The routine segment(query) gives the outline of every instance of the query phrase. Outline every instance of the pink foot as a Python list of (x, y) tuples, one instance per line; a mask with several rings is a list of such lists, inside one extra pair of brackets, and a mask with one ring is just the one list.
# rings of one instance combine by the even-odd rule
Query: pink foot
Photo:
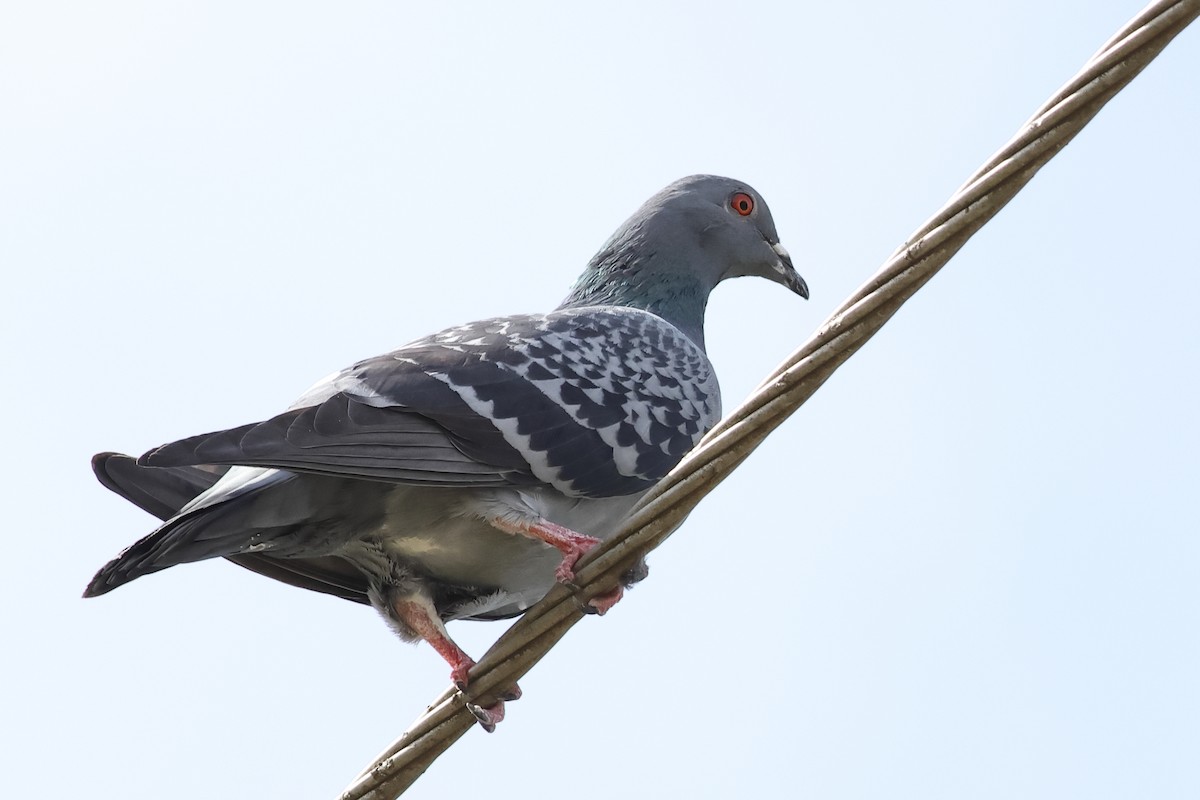
[(560, 548), (564, 554), (562, 561), (556, 570), (555, 576), (558, 583), (570, 584), (575, 579), (574, 567), (582, 556), (601, 542), (597, 538), (576, 533), (574, 538)]
[(617, 587), (607, 592), (594, 596), (588, 601), (587, 605), (590, 609), (587, 613), (593, 613), (597, 615), (602, 616), (614, 606), (622, 599), (624, 593), (624, 589), (620, 584)]
[[(465, 691), (469, 683), (469, 672), (476, 662), (451, 640), (428, 598), (418, 597), (402, 597), (392, 601), (392, 609), (399, 620), (433, 647), (445, 660), (451, 668), (450, 678), (458, 691)], [(467, 707), (488, 732), (494, 731), (496, 724), (504, 718), (504, 702), (519, 699), (521, 695), (521, 689), (515, 684), (507, 690), (497, 693), (498, 699), (493, 705), (485, 708), (477, 704), (468, 702)]]
[(450, 677), (454, 686), (461, 691), (465, 691), (468, 685), (469, 670), (475, 665), (474, 660), (462, 653), (460, 658), (451, 663), (452, 668)]
[[(465, 656), (455, 664), (451, 671), (451, 679), (454, 686), (460, 691), (466, 691), (469, 683), (469, 670), (476, 664), (473, 660)], [(519, 700), (523, 692), (518, 685), (514, 684), (507, 690), (498, 694), (500, 702)]]
[(582, 556), (600, 543), (599, 539), (544, 520), (533, 522), (522, 521), (516, 522), (499, 517), (487, 520), (495, 528), (513, 534), (519, 534), (541, 541), (559, 550), (564, 556), (555, 573), (556, 581), (569, 585), (575, 578), (574, 567)]

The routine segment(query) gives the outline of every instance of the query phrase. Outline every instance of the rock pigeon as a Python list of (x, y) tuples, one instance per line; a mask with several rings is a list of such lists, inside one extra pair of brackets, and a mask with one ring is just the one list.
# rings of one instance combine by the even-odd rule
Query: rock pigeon
[[(404, 640), (425, 640), (449, 663), (453, 682), (464, 689), (473, 660), (449, 638), (444, 622), (457, 619), (499, 619), (518, 615), (546, 594), (556, 581), (570, 582), (578, 558), (613, 532), (627, 511), (693, 447), (722, 414), (718, 382), (705, 351), (703, 324), (708, 295), (722, 279), (741, 276), (765, 276), (807, 299), (808, 289), (783, 248), (767, 205), (753, 187), (729, 178), (700, 175), (677, 180), (644, 203), (592, 258), (560, 307), (549, 313), (491, 318), (443, 330), (322, 379), (285, 412), (268, 420), (168, 443), (137, 458), (102, 452), (92, 463), (102, 484), (165, 521), (98, 571), (83, 596), (98, 596), (138, 577), (179, 564), (222, 557), (280, 581), (372, 605)], [(515, 686), (493, 706), (471, 708), (488, 731), (504, 716), (503, 700), (520, 696)], [(591, 601), (592, 611), (603, 613), (622, 597), (623, 585)], [(645, 575), (644, 564), (624, 576), (625, 587)]]

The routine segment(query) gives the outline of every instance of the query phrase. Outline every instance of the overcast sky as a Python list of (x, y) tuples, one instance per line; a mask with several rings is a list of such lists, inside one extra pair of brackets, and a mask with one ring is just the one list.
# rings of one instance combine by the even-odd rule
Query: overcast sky
[[(708, 314), (708, 347), (732, 409), (1140, 7), (1138, 0), (968, 2), (561, 4), (41, 2), (0, 11), (0, 189), (6, 498), (1, 795), (111, 798), (332, 798), (447, 685), (447, 667), (429, 647), (401, 644), (368, 608), (274, 583), (222, 561), (172, 568), (93, 601), (78, 597), (93, 572), (155, 522), (93, 481), (87, 460), (101, 449), (137, 453), (168, 440), (269, 417), (330, 371), (451, 324), (490, 315), (551, 309), (607, 235), (650, 194), (682, 175), (708, 171), (748, 181), (769, 200), (780, 234), (813, 292), (809, 303), (766, 281), (733, 281), (715, 292)], [(526, 693), (494, 736), (473, 729), (417, 783), (410, 796), (611, 797), (1014, 798), (1200, 797), (1200, 388), (1199, 384), (1200, 28), (1183, 34), (651, 558), (652, 575), (604, 619), (586, 619), (521, 683)], [(458, 622), (450, 632), (478, 656), (505, 626)]]

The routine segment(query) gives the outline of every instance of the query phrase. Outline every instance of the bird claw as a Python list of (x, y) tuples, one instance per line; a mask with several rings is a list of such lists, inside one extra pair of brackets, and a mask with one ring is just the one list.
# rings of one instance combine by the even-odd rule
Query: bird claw
[[(477, 703), (467, 702), (466, 707), (476, 718), (484, 729), (489, 733), (494, 732), (496, 726), (505, 716), (504, 705), (506, 701), (514, 701), (520, 699), (522, 695), (522, 691), (516, 683), (507, 689), (497, 693), (497, 700), (493, 705), (485, 707)], [(453, 668), (451, 672), (451, 680), (458, 691), (463, 692), (467, 690), (469, 682), (469, 671), (475, 664), (474, 660), (464, 656)]]
[(488, 707), (483, 707), (477, 704), (471, 703), (466, 704), (467, 709), (474, 715), (482, 728), (489, 733), (494, 733), (497, 724), (503, 720), (505, 715), (504, 701), (499, 699), (496, 703)]

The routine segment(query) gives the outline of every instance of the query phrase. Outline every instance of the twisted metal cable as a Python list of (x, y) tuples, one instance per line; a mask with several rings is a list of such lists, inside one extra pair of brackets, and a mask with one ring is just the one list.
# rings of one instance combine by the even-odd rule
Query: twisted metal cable
[(444, 751), (476, 723), (464, 702), (493, 703), (497, 691), (520, 680), (584, 614), (581, 609), (589, 598), (615, 587), (621, 574), (639, 558), (661, 544), (699, 502), (758, 446), (766, 436), (796, 410), (991, 218), (1187, 25), (1200, 16), (1200, 0), (1162, 0), (1152, 3), (1121, 29), (994, 155), (847, 300), (815, 332), (638, 504), (613, 537), (591, 551), (576, 570), (575, 588), (559, 586), (524, 614), (493, 646), (470, 672), (470, 687), (464, 694), (449, 688), (342, 793), (340, 800), (390, 800), (402, 794)]

